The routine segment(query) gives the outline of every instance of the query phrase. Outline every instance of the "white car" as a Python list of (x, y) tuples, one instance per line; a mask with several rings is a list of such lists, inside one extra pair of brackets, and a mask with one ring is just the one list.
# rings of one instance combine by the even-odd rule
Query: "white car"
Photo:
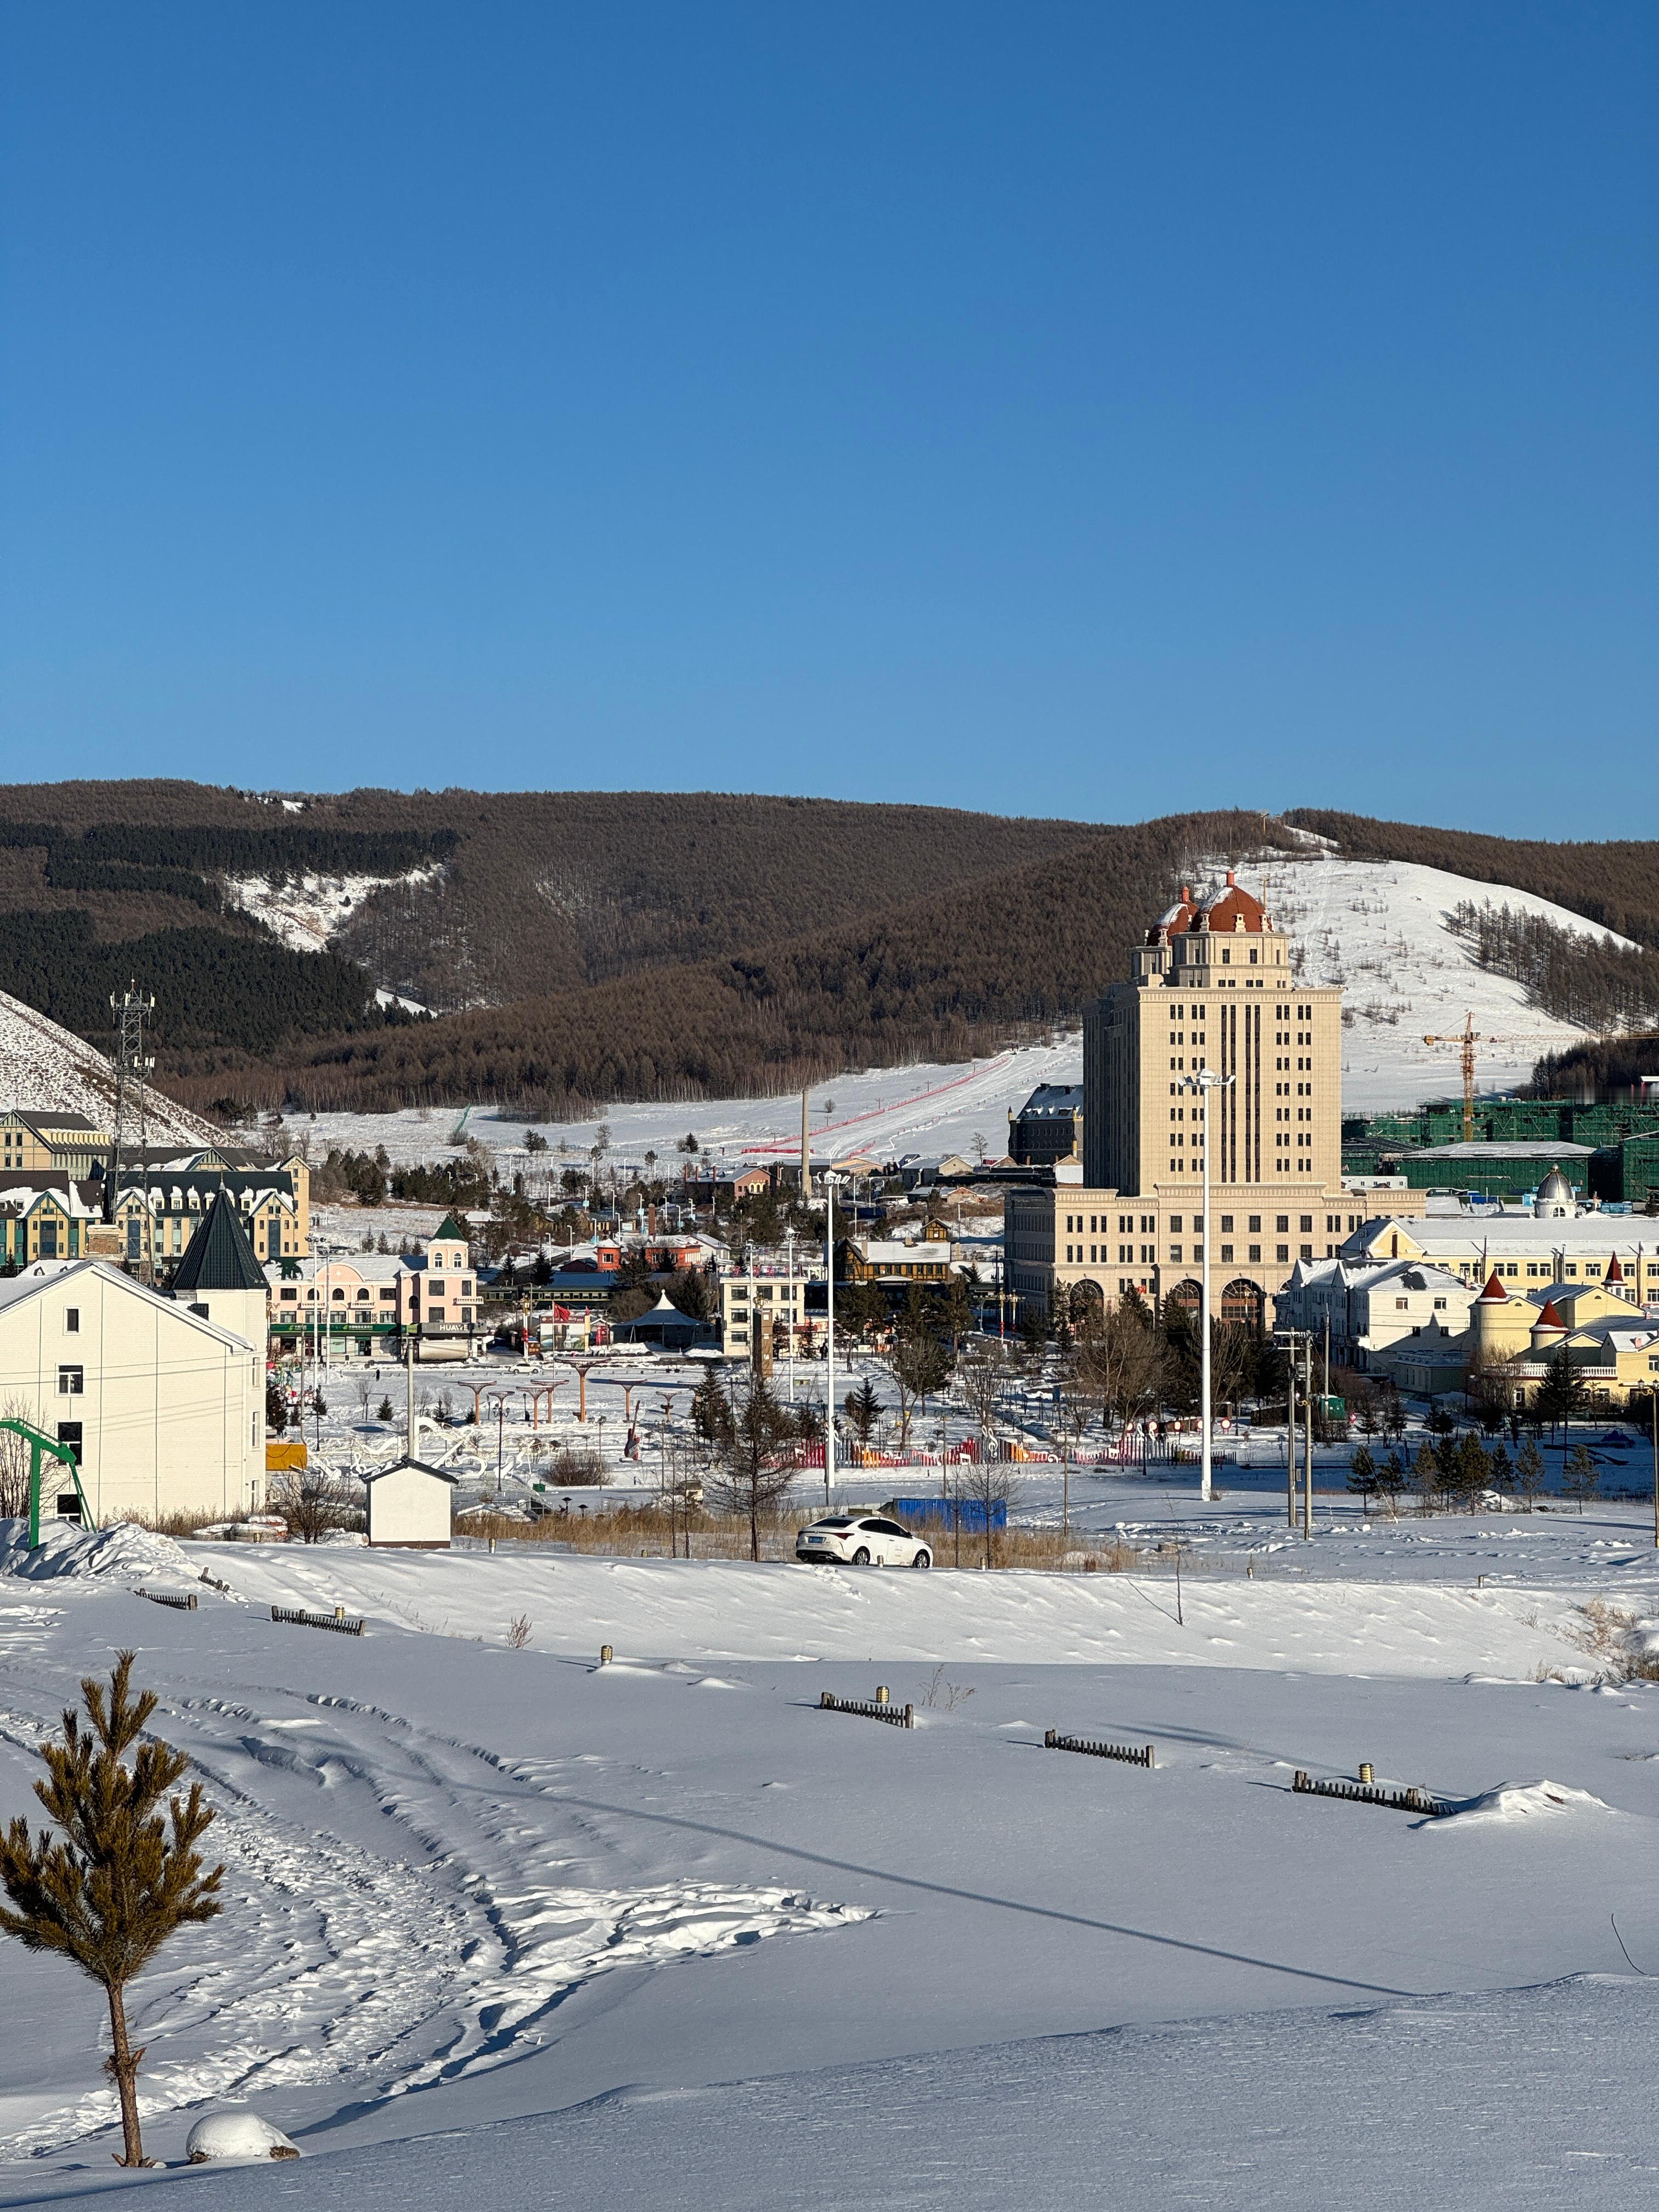
[(933, 1564), (930, 1547), (893, 1520), (876, 1515), (830, 1515), (797, 1532), (796, 1559), (807, 1562), (902, 1566), (926, 1570)]

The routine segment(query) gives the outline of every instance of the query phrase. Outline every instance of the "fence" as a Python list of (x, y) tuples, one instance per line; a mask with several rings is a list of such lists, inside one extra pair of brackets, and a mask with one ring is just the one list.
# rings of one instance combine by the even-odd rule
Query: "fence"
[(1155, 1750), (1151, 1743), (1139, 1747), (1076, 1738), (1048, 1729), (1044, 1735), (1044, 1747), (1108, 1759), (1152, 1769), (1155, 1765)]
[(274, 1606), (270, 1609), (270, 1618), (274, 1623), (304, 1626), (360, 1637), (363, 1634), (365, 1624), (362, 1619), (350, 1620), (344, 1617), (343, 1609), (339, 1609), (332, 1615)]
[(895, 1707), (883, 1696), (876, 1701), (861, 1701), (840, 1698), (827, 1691), (821, 1693), (820, 1710), (838, 1711), (871, 1718), (905, 1729), (915, 1729), (914, 1705), (908, 1703), (902, 1707)]
[(198, 1609), (198, 1600), (195, 1594), (183, 1594), (152, 1591), (140, 1587), (135, 1594), (149, 1601), (174, 1609), (192, 1611)]
[(1292, 1790), (1296, 1794), (1314, 1795), (1421, 1814), (1429, 1817), (1447, 1817), (1455, 1808), (1414, 1784), (1403, 1790), (1389, 1790), (1378, 1785), (1336, 1780), (1315, 1780), (1306, 1771), (1295, 1771)]

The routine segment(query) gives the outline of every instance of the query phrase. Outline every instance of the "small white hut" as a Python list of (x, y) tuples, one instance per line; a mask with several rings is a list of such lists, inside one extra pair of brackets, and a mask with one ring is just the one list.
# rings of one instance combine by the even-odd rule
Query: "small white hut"
[(366, 1475), (368, 1541), (371, 1547), (430, 1549), (452, 1547), (453, 1498), (459, 1478), (416, 1457), (412, 1340), (405, 1360), (409, 1389), (406, 1450), (401, 1460)]
[(368, 1496), (368, 1542), (371, 1547), (432, 1549), (452, 1547), (453, 1495), (459, 1478), (408, 1456), (392, 1465), (365, 1476)]

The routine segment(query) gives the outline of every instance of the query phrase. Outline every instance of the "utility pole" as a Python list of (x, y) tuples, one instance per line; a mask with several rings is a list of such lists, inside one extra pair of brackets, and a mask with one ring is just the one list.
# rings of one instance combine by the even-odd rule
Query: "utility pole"
[(1182, 1079), (1180, 1088), (1195, 1092), (1199, 1102), (1196, 1110), (1200, 1118), (1202, 1191), (1200, 1263), (1200, 1318), (1201, 1358), (1200, 1405), (1201, 1441), (1200, 1499), (1207, 1504), (1212, 1498), (1212, 1388), (1210, 1219), (1210, 1157), (1208, 1146), (1208, 1105), (1212, 1092), (1231, 1085), (1234, 1079), (1204, 1067)]
[(1304, 1422), (1302, 1519), (1304, 1537), (1311, 1537), (1313, 1472), (1313, 1393), (1312, 1387), (1315, 1331), (1291, 1328), (1275, 1332), (1275, 1340), (1286, 1347), (1286, 1419), (1287, 1521), (1292, 1530), (1297, 1525), (1297, 1370), (1298, 1355), (1302, 1362), (1303, 1409)]
[(1291, 1529), (1295, 1528), (1297, 1479), (1296, 1455), (1296, 1382), (1294, 1346), (1292, 1343), (1287, 1364), (1286, 1391), (1286, 1463), (1287, 1482), (1287, 1522)]

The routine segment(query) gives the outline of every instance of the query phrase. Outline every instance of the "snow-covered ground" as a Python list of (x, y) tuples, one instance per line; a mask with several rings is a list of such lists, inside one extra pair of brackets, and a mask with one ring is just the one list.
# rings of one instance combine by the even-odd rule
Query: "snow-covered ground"
[[(1380, 1528), (1322, 1500), (1319, 1536), (1287, 1552), (1271, 1494), (1239, 1489), (1204, 1517), (1185, 1488), (1102, 1480), (1106, 1508), (1212, 1540), (1176, 1604), (1171, 1576), (856, 1572), (511, 1550), (420, 1554), (174, 1544), (131, 1530), (0, 1549), (0, 1816), (29, 1811), (33, 1753), (85, 1673), (128, 1645), (220, 1814), (210, 1839), (228, 1864), (225, 1917), (176, 1941), (136, 1993), (151, 2154), (173, 2163), (204, 2110), (246, 2106), (300, 2143), (299, 2166), (191, 2173), (191, 2203), (238, 2209), (273, 2187), (289, 2202), (627, 2208), (1229, 2206), (1436, 2200), (1455, 2207), (1640, 2202), (1659, 2172), (1645, 2057), (1657, 2000), (1632, 1967), (1658, 1969), (1659, 1686), (1538, 1680), (1540, 1667), (1589, 1674), (1587, 1604), (1659, 1613), (1659, 1557), (1640, 1510), (1446, 1519)], [(116, 2185), (97, 1992), (53, 1960), (9, 1950), (0, 2047), (0, 2149), (7, 2202), (80, 2201)], [(1454, 1806), (1444, 1820), (1293, 1795), (1292, 1771), (1352, 1778), (1360, 1759)], [(918, 1710), (913, 1732), (818, 1710), (821, 1690), (867, 1698), (879, 1683)], [(1157, 1747), (1152, 1771), (1044, 1750), (1046, 1729)], [(272, 1622), (271, 1605), (365, 1615), (361, 1639)], [(194, 1613), (146, 1603), (138, 1588), (197, 1591)], [(1510, 1578), (1480, 1584), (1496, 1548)]]
[(1461, 1083), (1457, 1053), (1423, 1043), (1424, 1036), (1461, 1033), (1467, 1014), (1486, 1040), (1477, 1055), (1477, 1082), (1482, 1091), (1506, 1091), (1528, 1079), (1540, 1055), (1580, 1042), (1587, 1032), (1529, 1006), (1522, 985), (1476, 966), (1466, 943), (1449, 932), (1447, 919), (1464, 902), (1524, 911), (1595, 943), (1612, 933), (1596, 930), (1581, 916), (1535, 896), (1413, 864), (1352, 860), (1321, 853), (1273, 860), (1243, 873), (1300, 950), (1307, 981), (1345, 988), (1345, 1011), (1354, 1017), (1345, 1030), (1343, 1097), (1350, 1111), (1413, 1106), (1427, 1097), (1455, 1093)]
[[(233, 902), (263, 923), (289, 951), (316, 951), (328, 947), (362, 904), (377, 890), (398, 884), (418, 886), (441, 878), (442, 865), (436, 863), (401, 874), (306, 874), (274, 885), (264, 876), (225, 878), (225, 891)], [(414, 1010), (416, 1002), (402, 999), (398, 1003)]]
[[(77, 1036), (21, 1000), (0, 992), (0, 1097), (5, 1107), (31, 1113), (77, 1114), (105, 1129), (112, 1127), (116, 1085), (114, 1069), (105, 1057)], [(148, 1124), (150, 1142), (202, 1143), (223, 1133), (152, 1088), (149, 1101)]]

